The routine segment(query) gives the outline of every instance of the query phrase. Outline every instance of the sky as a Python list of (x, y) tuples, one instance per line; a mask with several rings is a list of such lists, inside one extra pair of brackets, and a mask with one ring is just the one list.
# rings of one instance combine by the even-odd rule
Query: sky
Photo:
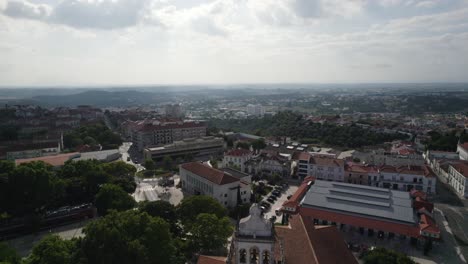
[(266, 83), (350, 83), (373, 82), (468, 82), (468, 0), (213, 0), (0, 0), (0, 86), (95, 85), (219, 84)]

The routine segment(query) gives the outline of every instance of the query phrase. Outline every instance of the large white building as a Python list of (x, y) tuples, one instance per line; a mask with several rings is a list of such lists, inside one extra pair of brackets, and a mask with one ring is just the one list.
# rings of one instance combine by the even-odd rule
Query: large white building
[(248, 106), (247, 104), (247, 114), (251, 116), (255, 116), (260, 117), (264, 115), (265, 113), (265, 109), (262, 105), (258, 104), (254, 105), (253, 104), (249, 104)]
[(244, 203), (250, 202), (251, 191), (250, 176), (241, 172), (229, 170), (225, 171), (215, 169), (205, 164), (198, 162), (193, 162), (180, 165), (179, 171), (182, 189), (189, 194), (198, 195), (205, 195), (213, 197), (226, 207), (235, 207), (239, 202)]
[(468, 160), (468, 142), (465, 143), (457, 145), (457, 153), (459, 154), (459, 158), (462, 160)]
[(459, 196), (463, 197), (468, 198), (468, 162), (461, 162), (459, 163), (455, 163), (449, 164), (448, 175), (448, 184), (453, 187), (455, 191)]

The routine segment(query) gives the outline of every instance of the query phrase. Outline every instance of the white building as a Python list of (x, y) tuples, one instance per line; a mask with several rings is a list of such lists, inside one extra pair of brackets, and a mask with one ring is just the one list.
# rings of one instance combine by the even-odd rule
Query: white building
[(248, 106), (247, 104), (247, 114), (251, 116), (255, 116), (260, 117), (264, 115), (265, 113), (265, 109), (262, 105), (258, 104), (254, 105), (253, 104), (249, 104)]
[(459, 144), (457, 146), (457, 153), (459, 154), (459, 158), (462, 160), (468, 160), (468, 141), (467, 143)]
[(232, 167), (236, 168), (241, 171), (244, 172), (246, 171), (246, 162), (250, 160), (251, 159), (253, 154), (251, 151), (243, 149), (235, 149), (229, 151), (224, 154), (223, 163), (223, 167)]
[[(198, 195), (205, 195), (213, 197), (226, 207), (235, 207), (240, 199), (240, 202), (245, 203), (249, 202), (251, 193), (250, 179), (249, 175), (240, 172), (234, 173), (230, 173), (216, 169), (204, 164), (197, 162), (193, 162), (180, 165), (179, 171), (182, 189), (189, 194)], [(240, 193), (240, 197), (238, 197), (238, 193)]]
[(297, 175), (303, 178), (307, 176), (313, 176), (320, 180), (326, 180), (333, 181), (342, 182), (344, 178), (344, 168), (345, 162), (342, 160), (326, 156), (318, 155), (312, 155), (308, 153), (300, 153), (298, 160), (298, 170)]
[(428, 166), (424, 165), (425, 166), (402, 166), (398, 167), (390, 166), (381, 166), (378, 170), (378, 175), (369, 176), (368, 183), (371, 186), (386, 188), (396, 190), (409, 191), (413, 189), (423, 191), (429, 194), (435, 193), (437, 177)]
[(461, 163), (449, 164), (448, 177), (448, 184), (453, 187), (455, 191), (459, 196), (463, 197), (468, 198), (468, 162), (463, 162)]

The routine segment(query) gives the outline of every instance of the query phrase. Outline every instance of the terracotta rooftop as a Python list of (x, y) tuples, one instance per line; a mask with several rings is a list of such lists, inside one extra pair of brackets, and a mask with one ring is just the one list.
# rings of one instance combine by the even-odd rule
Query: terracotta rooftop
[(193, 173), (214, 183), (218, 185), (222, 185), (231, 183), (239, 181), (239, 179), (220, 170), (216, 169), (213, 168), (207, 165), (203, 164), (199, 162), (190, 162), (192, 163), (187, 163), (180, 165), (181, 167), (182, 168)]
[(46, 156), (33, 158), (23, 159), (19, 159), (15, 160), (16, 165), (19, 165), (25, 163), (36, 161), (42, 161), (55, 167), (63, 166), (65, 162), (79, 155), (79, 153), (75, 152), (74, 153), (58, 154), (60, 155)]
[(226, 262), (227, 258), (225, 257), (214, 256), (210, 256), (200, 255), (198, 259), (197, 264), (226, 264)]
[(467, 178), (468, 178), (468, 164), (463, 162), (464, 163), (451, 164), (452, 167), (457, 171)]
[(314, 228), (313, 222), (301, 217), (300, 215), (293, 215), (290, 219), (289, 226), (275, 226), (276, 234), (279, 240), (275, 249), (275, 254), (277, 258), (280, 254), (279, 244), (283, 245), (283, 252), (286, 263), (331, 264), (336, 264), (347, 263), (351, 264), (358, 263), (352, 254), (346, 246), (343, 238), (336, 227)]
[(435, 175), (429, 167), (425, 165), (421, 166), (416, 165), (408, 166), (403, 166), (397, 167), (386, 165), (384, 165), (379, 168), (380, 173), (381, 172), (396, 173), (403, 174), (418, 175), (428, 177), (436, 177)]
[(244, 149), (236, 149), (228, 151), (225, 155), (232, 156), (243, 156), (252, 154), (251, 151)]
[(420, 218), (420, 227), (421, 231), (429, 232), (435, 234), (439, 234), (440, 236), (440, 230), (434, 220), (429, 216), (425, 214), (422, 214)]
[(316, 156), (311, 156), (309, 162), (312, 164), (316, 164), (322, 166), (330, 166), (343, 167), (345, 162), (343, 161), (345, 160), (341, 160), (333, 158)]

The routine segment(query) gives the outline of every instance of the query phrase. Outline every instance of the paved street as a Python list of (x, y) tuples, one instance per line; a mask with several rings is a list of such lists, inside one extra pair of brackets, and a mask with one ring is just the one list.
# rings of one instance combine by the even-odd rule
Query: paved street
[[(280, 208), (285, 201), (287, 200), (287, 196), (294, 194), (295, 192), (298, 188), (297, 186), (289, 186), (286, 190), (282, 192), (282, 194), (277, 200), (274, 204), (272, 204), (269, 210), (265, 213), (265, 216), (268, 220), (271, 216), (275, 215), (275, 209)], [(281, 223), (281, 216), (277, 216), (276, 223)], [(266, 200), (271, 194), (271, 193), (264, 197), (265, 202)]]

